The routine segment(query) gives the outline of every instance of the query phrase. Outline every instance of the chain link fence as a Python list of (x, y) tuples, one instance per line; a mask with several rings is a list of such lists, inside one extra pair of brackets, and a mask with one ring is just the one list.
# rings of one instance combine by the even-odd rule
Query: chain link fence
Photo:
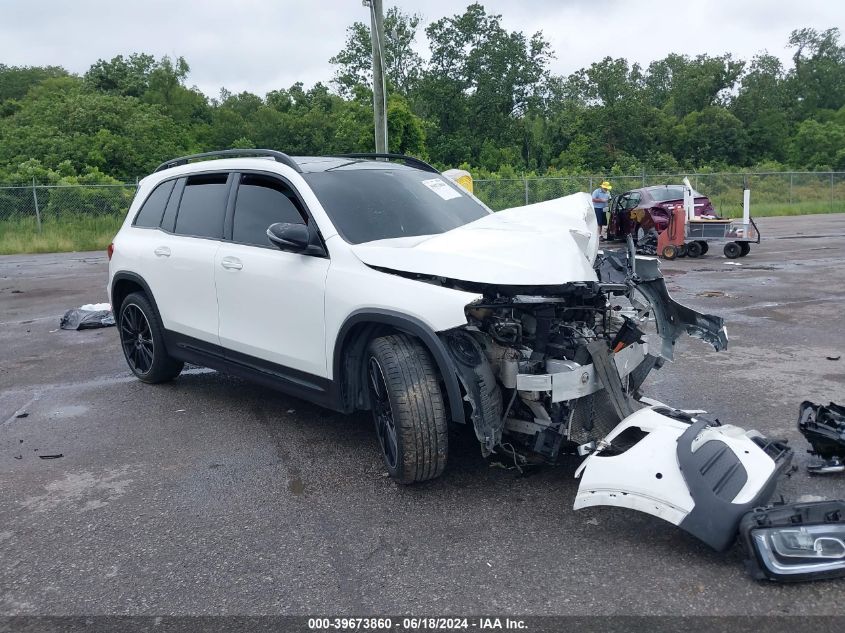
[(137, 186), (133, 184), (107, 185), (39, 185), (34, 183), (26, 186), (0, 186), (0, 222), (5, 223), (11, 222), (31, 225), (34, 230), (39, 231), (46, 224), (71, 222), (86, 218), (101, 218), (107, 216), (123, 218), (134, 196)]
[(628, 176), (581, 176), (476, 180), (474, 186), (475, 194), (493, 209), (498, 210), (539, 202), (579, 192), (592, 192), (605, 178), (612, 183), (614, 194), (652, 185), (680, 184), (686, 175), (696, 191), (710, 198), (715, 208), (725, 217), (741, 217), (742, 211), (743, 188), (747, 184), (751, 191), (751, 214), (758, 216), (845, 212), (845, 172), (773, 172), (760, 173), (665, 174)]
[[(751, 190), (752, 214), (757, 216), (839, 212), (845, 212), (845, 172), (779, 172), (775, 173), (734, 173), (686, 174), (695, 189), (710, 198), (717, 210), (725, 217), (741, 217), (743, 186), (747, 183)], [(117, 227), (124, 216), (136, 191), (136, 184), (114, 185), (32, 185), (0, 186), (0, 233), (12, 230), (38, 233), (50, 226), (74, 226), (88, 222), (112, 223)], [(605, 176), (569, 176), (557, 177), (475, 180), (474, 184), (476, 195), (495, 210), (539, 202), (579, 192), (592, 192)], [(650, 185), (679, 184), (685, 174), (642, 175), (609, 177), (615, 194)]]

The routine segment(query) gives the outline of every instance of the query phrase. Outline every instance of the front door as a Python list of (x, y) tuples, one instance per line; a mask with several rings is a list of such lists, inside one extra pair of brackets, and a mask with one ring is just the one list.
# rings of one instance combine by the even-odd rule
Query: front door
[(231, 360), (295, 378), (301, 373), (324, 378), (328, 376), (324, 342), (325, 334), (324, 305), (325, 283), (329, 262), (327, 258), (282, 251), (272, 245), (266, 233), (268, 227), (276, 222), (305, 223), (308, 216), (291, 187), (279, 177), (268, 174), (246, 173), (240, 175), (231, 222), (231, 241), (225, 241), (216, 255), (214, 269), (217, 289), (220, 343)]

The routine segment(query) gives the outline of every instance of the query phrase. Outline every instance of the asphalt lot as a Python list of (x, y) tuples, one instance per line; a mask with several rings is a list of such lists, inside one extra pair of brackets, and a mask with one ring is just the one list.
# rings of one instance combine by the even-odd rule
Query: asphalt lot
[[(468, 433), (453, 432), (449, 466), (441, 479), (413, 487), (399, 487), (385, 475), (368, 415), (345, 417), (214, 372), (191, 370), (169, 385), (147, 386), (129, 377), (114, 328), (79, 332), (57, 330), (59, 317), (67, 308), (105, 300), (107, 262), (104, 253), (0, 256), (0, 614), (534, 614), (845, 615), (845, 580), (790, 586), (754, 582), (744, 572), (740, 548), (719, 555), (666, 522), (633, 512), (606, 508), (573, 512), (575, 463), (522, 477), (486, 464)], [(731, 266), (718, 250), (701, 259), (665, 262), (663, 268), (673, 295), (684, 303), (727, 318), (731, 349), (719, 354), (698, 340), (684, 339), (674, 362), (650, 377), (646, 393), (677, 406), (708, 409), (722, 420), (791, 440), (799, 470), (781, 486), (786, 498), (845, 498), (845, 475), (811, 479), (804, 471), (806, 445), (794, 426), (801, 400), (845, 402), (845, 214), (761, 220), (765, 242)], [(43, 461), (39, 455), (56, 453), (63, 458)]]

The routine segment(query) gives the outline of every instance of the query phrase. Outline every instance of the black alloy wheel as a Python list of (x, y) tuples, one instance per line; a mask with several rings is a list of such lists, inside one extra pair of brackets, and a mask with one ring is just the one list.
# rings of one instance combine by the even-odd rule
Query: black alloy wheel
[(185, 363), (170, 356), (166, 344), (160, 318), (154, 305), (145, 293), (134, 292), (125, 297), (116, 313), (118, 317), (118, 325), (121, 347), (130, 370), (140, 380), (146, 383), (155, 384), (173, 380), (182, 370)]
[(148, 374), (153, 366), (155, 355), (155, 346), (150, 325), (145, 315), (137, 305), (130, 303), (125, 305), (121, 312), (120, 325), (120, 335), (124, 353), (131, 370), (137, 375)]
[(398, 442), (395, 421), (383, 370), (375, 357), (370, 357), (368, 364), (368, 381), (375, 425), (378, 438), (385, 461), (391, 471), (396, 469), (398, 458)]

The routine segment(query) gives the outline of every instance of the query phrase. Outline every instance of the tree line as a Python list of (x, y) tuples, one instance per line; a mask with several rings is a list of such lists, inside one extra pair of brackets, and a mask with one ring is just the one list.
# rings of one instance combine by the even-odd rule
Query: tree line
[[(748, 62), (726, 55), (669, 55), (646, 66), (607, 57), (565, 77), (550, 72), (554, 51), (541, 32), (530, 35), (505, 29), (500, 18), (476, 2), (459, 14), (443, 17), (422, 29), (420, 17), (390, 7), (385, 18), (385, 56), (390, 151), (420, 156), (442, 167), (464, 166), (478, 175), (663, 172), (742, 169), (845, 170), (845, 50), (837, 30), (795, 29), (784, 44), (792, 50), (792, 65), (786, 68), (777, 57), (763, 51)], [(139, 53), (97, 61), (80, 77), (60, 67), (12, 67), (0, 64), (0, 182), (110, 182), (135, 180), (169, 157), (214, 149), (268, 147), (299, 155), (374, 151), (369, 26), (357, 22), (348, 28), (343, 48), (330, 60), (337, 69), (330, 85), (298, 83), (260, 95), (222, 90), (215, 99), (188, 85), (189, 62)], [(425, 58), (415, 51), (423, 38), (429, 51)]]

